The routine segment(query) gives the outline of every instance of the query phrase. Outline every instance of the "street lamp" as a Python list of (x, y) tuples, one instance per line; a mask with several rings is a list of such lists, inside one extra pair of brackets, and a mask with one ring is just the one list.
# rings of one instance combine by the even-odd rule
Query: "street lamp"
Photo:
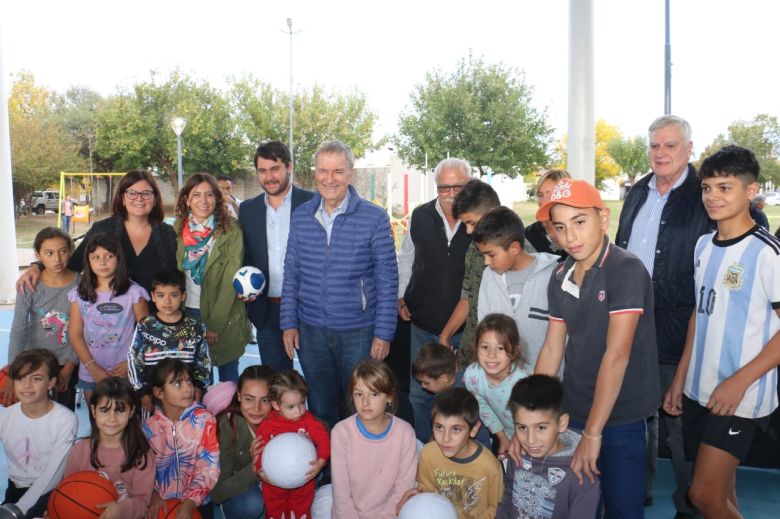
[[(293, 57), (292, 59), (293, 42), (292, 19), (288, 17), (286, 21), (288, 27), (290, 38), (290, 49), (289, 56), (290, 60), (289, 73), (290, 77), (289, 92), (289, 147), (291, 159), (294, 157), (293, 132), (293, 113), (294, 109), (293, 100)], [(293, 160), (293, 169), (295, 164), (294, 159)]]
[(187, 123), (186, 119), (179, 117), (175, 117), (171, 120), (170, 125), (177, 137), (177, 147), (178, 169), (178, 186), (180, 190), (183, 183), (182, 156), (182, 142), (181, 135)]

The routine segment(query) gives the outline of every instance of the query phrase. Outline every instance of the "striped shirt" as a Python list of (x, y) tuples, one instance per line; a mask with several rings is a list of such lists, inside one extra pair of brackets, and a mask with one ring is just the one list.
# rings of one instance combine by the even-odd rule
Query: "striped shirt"
[[(729, 240), (716, 240), (716, 231), (700, 237), (696, 246), (694, 260), (696, 291), (696, 325), (692, 355), (686, 378), (684, 394), (705, 406), (716, 387), (756, 357), (780, 328), (780, 319), (776, 312), (780, 305), (780, 242), (764, 228), (755, 226), (743, 236)], [(757, 418), (769, 415), (778, 406), (777, 389), (777, 369), (771, 369), (751, 385), (744, 394), (735, 414), (744, 418)]]
[(655, 258), (657, 253), (656, 247), (659, 233), (660, 225), (664, 223), (661, 218), (665, 206), (672, 191), (681, 186), (687, 177), (688, 171), (686, 167), (685, 172), (680, 176), (672, 187), (665, 194), (661, 195), (657, 188), (657, 178), (654, 173), (648, 183), (648, 193), (647, 198), (639, 210), (634, 220), (627, 246), (627, 250), (638, 256), (652, 278), (653, 274)]

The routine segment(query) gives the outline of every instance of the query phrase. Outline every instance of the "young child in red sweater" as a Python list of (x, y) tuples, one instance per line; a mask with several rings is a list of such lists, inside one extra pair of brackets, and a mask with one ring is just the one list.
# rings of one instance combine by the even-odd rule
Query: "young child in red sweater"
[[(305, 400), (308, 394), (308, 387), (302, 376), (296, 370), (287, 370), (273, 376), (269, 391), (269, 397), (273, 409), (267, 418), (260, 423), (256, 435), (261, 441), (255, 464), (260, 479), (264, 482), (262, 489), (267, 519), (274, 519), (310, 517), (310, 511), (315, 492), (315, 478), (326, 464), (330, 454), (330, 438), (326, 427), (306, 409)], [(312, 467), (306, 474), (306, 482), (303, 486), (293, 489), (283, 489), (272, 484), (263, 472), (261, 464), (263, 447), (275, 436), (287, 432), (296, 432), (308, 436), (314, 444), (317, 452), (317, 459), (311, 463)]]

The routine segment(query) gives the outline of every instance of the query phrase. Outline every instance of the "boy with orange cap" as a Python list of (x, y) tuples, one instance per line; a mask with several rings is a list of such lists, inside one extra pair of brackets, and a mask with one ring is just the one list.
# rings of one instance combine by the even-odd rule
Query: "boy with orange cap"
[(570, 255), (554, 272), (548, 288), (549, 326), (534, 372), (556, 376), (565, 355), (563, 410), (571, 415), (571, 428), (582, 429), (582, 440), (573, 454), (572, 469), (581, 482), (584, 476), (593, 481), (599, 476), (607, 518), (642, 518), (645, 493), (645, 418), (653, 414), (660, 402), (660, 394), (651, 279), (639, 258), (609, 242), (607, 234), (610, 211), (604, 205), (596, 188), (583, 180), (564, 179), (554, 187), (550, 200), (538, 209), (537, 220), (551, 220), (559, 244)]

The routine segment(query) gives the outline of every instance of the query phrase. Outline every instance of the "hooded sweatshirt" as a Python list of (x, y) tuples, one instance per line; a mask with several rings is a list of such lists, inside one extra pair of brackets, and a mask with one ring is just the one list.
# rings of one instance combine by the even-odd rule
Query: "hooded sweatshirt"
[(524, 284), (522, 294), (510, 296), (504, 274), (498, 274), (490, 268), (485, 268), (480, 286), (478, 302), (478, 318), (480, 322), (487, 314), (496, 313), (511, 316), (516, 322), (522, 343), (526, 344), (527, 366), (533, 368), (546, 335), (549, 311), (547, 296), (547, 289), (553, 270), (558, 264), (559, 256), (546, 253), (536, 253), (534, 262), (530, 267), (533, 271)]
[(598, 481), (592, 483), (586, 478), (581, 486), (570, 468), (573, 454), (582, 436), (572, 431), (564, 431), (559, 438), (562, 445), (561, 450), (544, 458), (533, 458), (523, 455), (521, 467), (517, 467), (511, 459), (508, 460), (507, 470), (504, 476), (504, 492), (497, 511), (496, 519), (516, 519), (520, 518), (537, 519), (571, 519), (595, 517), (600, 497), (600, 489)]

